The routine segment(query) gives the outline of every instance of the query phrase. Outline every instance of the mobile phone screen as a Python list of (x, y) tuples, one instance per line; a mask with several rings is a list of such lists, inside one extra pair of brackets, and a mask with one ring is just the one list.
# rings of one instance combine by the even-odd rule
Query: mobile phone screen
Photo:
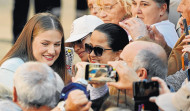
[(72, 64), (74, 57), (74, 49), (70, 47), (65, 47), (65, 51), (66, 63), (66, 67), (68, 72), (72, 77)]
[(116, 72), (111, 66), (104, 64), (87, 64), (86, 68), (85, 77), (86, 80), (96, 82), (107, 82), (111, 81), (113, 82), (118, 80), (118, 76)]
[(152, 82), (135, 82), (133, 85), (133, 91), (135, 103), (135, 111), (139, 111), (139, 110), (141, 111), (142, 109), (152, 111), (158, 111), (158, 108), (156, 104), (149, 101), (149, 98), (153, 96), (158, 96), (159, 94), (159, 86), (158, 82), (154, 81), (150, 81)]

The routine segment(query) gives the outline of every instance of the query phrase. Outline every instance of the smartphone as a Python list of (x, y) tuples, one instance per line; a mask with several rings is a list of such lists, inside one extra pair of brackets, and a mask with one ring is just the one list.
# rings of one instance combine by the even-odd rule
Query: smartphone
[(74, 49), (70, 47), (65, 47), (65, 51), (66, 63), (66, 68), (69, 74), (72, 76), (72, 67), (74, 56)]
[(118, 81), (118, 75), (114, 68), (106, 64), (99, 64), (95, 63), (91, 63), (86, 65), (85, 74), (85, 79), (89, 82), (113, 82)]
[(158, 106), (154, 103), (149, 101), (149, 98), (153, 96), (158, 96), (159, 94), (159, 85), (157, 81), (150, 81), (148, 82), (142, 81), (138, 82), (134, 82), (133, 85), (133, 93), (135, 104), (135, 111), (140, 111), (144, 110), (153, 111), (158, 111)]
[(183, 19), (183, 22), (185, 35), (189, 35), (188, 26), (186, 20), (187, 19)]

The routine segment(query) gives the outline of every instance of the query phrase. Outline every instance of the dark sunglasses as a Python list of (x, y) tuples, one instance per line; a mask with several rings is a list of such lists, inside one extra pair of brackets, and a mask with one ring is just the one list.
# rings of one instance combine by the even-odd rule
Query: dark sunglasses
[(85, 52), (87, 52), (89, 54), (94, 50), (95, 55), (98, 56), (102, 56), (102, 55), (104, 51), (105, 50), (113, 50), (111, 49), (103, 49), (105, 48), (99, 47), (93, 47), (90, 45), (86, 43), (85, 46)]
[(83, 40), (86, 39), (86, 38), (91, 36), (92, 32), (91, 32), (82, 38), (74, 42), (73, 41), (72, 47), (74, 47), (76, 45), (82, 45)]

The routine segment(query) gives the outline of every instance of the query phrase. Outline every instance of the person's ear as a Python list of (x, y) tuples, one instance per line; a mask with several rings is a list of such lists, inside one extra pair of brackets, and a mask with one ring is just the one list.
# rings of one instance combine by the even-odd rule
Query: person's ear
[(120, 50), (116, 52), (115, 53), (114, 61), (119, 61), (120, 59), (120, 55), (122, 51), (123, 50)]
[(167, 9), (167, 4), (166, 3), (161, 6), (160, 16), (162, 16), (166, 13)]
[(148, 78), (147, 71), (145, 68), (139, 68), (136, 72), (138, 76), (141, 80), (147, 79)]
[(17, 92), (15, 86), (13, 88), (13, 102), (17, 102)]

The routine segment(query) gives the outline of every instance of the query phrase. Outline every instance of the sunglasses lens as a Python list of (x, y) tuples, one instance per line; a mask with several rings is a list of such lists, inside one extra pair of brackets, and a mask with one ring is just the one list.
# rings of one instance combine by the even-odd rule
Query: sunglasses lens
[(101, 47), (94, 47), (94, 52), (96, 56), (102, 56), (103, 50)]
[(89, 55), (91, 53), (93, 48), (91, 48), (93, 47), (88, 44), (85, 44), (85, 53), (86, 51)]

